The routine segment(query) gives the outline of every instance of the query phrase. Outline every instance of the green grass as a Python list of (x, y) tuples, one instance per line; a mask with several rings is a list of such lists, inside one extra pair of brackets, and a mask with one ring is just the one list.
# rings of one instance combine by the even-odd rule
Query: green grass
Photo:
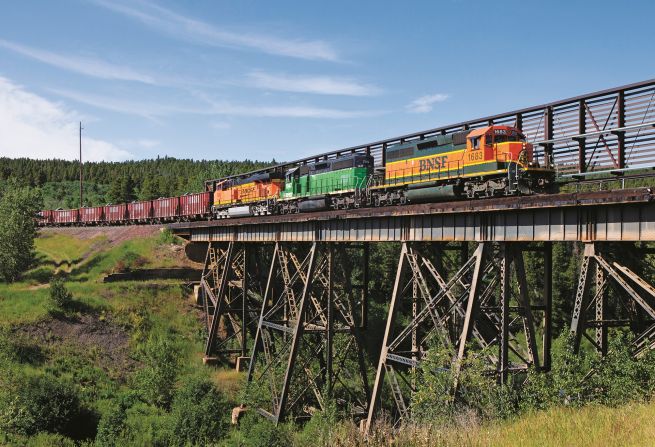
[(180, 297), (180, 290), (174, 281), (157, 281), (158, 287), (167, 286), (153, 295), (153, 287), (148, 282), (102, 283), (103, 276), (127, 268), (150, 268), (175, 266), (179, 261), (173, 257), (169, 246), (161, 243), (157, 236), (129, 240), (114, 246), (110, 245), (105, 236), (84, 239), (61, 233), (47, 232), (35, 240), (36, 256), (36, 265), (23, 275), (22, 281), (11, 284), (0, 284), (0, 324), (6, 325), (25, 324), (47, 317), (48, 282), (53, 275), (62, 276), (77, 301), (99, 311), (112, 309), (118, 311), (133, 305), (137, 302), (147, 302), (150, 309), (157, 309), (165, 320), (178, 327), (185, 327), (191, 322), (182, 320), (185, 314), (179, 312), (179, 302), (169, 303), (169, 300), (160, 298), (162, 294)]
[[(449, 429), (427, 435), (425, 427), (418, 430), (413, 441), (406, 439), (411, 445), (478, 446), (506, 446), (511, 445), (548, 447), (569, 446), (589, 447), (596, 446), (651, 446), (655, 437), (655, 427), (652, 423), (655, 412), (655, 404), (631, 404), (623, 407), (613, 408), (594, 406), (579, 408), (557, 408), (524, 416), (519, 419), (498, 424), (462, 427), (458, 429)], [(420, 441), (430, 439), (427, 443)]]
[(0, 316), (0, 326), (8, 326), (16, 324), (22, 324), (37, 321), (47, 316), (48, 312), (46, 306), (46, 302), (48, 295), (48, 289), (38, 289), (32, 290), (19, 284), (14, 284), (10, 285), (0, 284)]
[(35, 245), (37, 253), (42, 261), (51, 261), (58, 264), (64, 262), (73, 263), (82, 259), (82, 257), (90, 251), (94, 245), (98, 245), (107, 239), (105, 236), (100, 236), (90, 239), (84, 239), (72, 237), (69, 235), (50, 232), (43, 232), (35, 241)]

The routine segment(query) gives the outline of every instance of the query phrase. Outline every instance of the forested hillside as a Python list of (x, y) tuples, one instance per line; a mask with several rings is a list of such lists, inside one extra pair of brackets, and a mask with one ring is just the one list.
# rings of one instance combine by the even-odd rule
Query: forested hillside
[[(84, 204), (90, 206), (150, 199), (184, 194), (184, 193), (201, 191), (205, 180), (249, 171), (276, 164), (275, 159), (268, 162), (246, 160), (242, 161), (201, 160), (179, 159), (166, 157), (148, 160), (130, 161), (117, 163), (103, 162), (84, 163)], [(75, 161), (57, 160), (36, 160), (24, 158), (14, 159), (0, 158), (0, 181), (4, 182), (10, 179), (24, 185), (41, 187), (43, 194), (45, 208), (70, 208), (79, 206), (79, 163)]]

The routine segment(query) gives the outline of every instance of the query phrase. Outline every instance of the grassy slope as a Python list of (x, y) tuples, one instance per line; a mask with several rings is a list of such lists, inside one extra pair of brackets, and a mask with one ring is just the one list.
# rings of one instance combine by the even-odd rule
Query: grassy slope
[[(126, 266), (151, 267), (169, 267), (189, 263), (184, 258), (182, 247), (163, 242), (155, 229), (150, 236), (130, 237), (123, 235), (117, 241), (102, 234), (82, 237), (72, 232), (60, 230), (42, 233), (36, 242), (38, 264), (25, 274), (21, 281), (10, 285), (0, 283), (0, 327), (12, 331), (27, 344), (36, 345), (43, 356), (43, 361), (19, 363), (13, 366), (27, 372), (51, 369), (74, 358), (80, 363), (72, 368), (64, 367), (63, 374), (72, 376), (75, 383), (75, 369), (92, 368), (97, 379), (88, 389), (95, 407), (101, 414), (105, 405), (103, 396), (115, 393), (118, 388), (125, 387), (135, 369), (139, 369), (138, 351), (149, 334), (172, 333), (179, 346), (182, 381), (184, 376), (201, 375), (215, 378), (224, 388), (227, 395), (233, 396), (242, 377), (232, 372), (203, 366), (201, 359), (204, 337), (199, 310), (194, 307), (188, 290), (175, 281), (139, 281), (102, 284), (102, 279), (106, 274)], [(53, 274), (62, 275), (78, 306), (66, 319), (83, 325), (82, 334), (98, 332), (98, 340), (82, 341), (74, 339), (80, 332), (56, 332), (63, 324), (49, 313), (48, 299), (49, 293), (48, 283)], [(98, 328), (109, 323), (113, 332), (126, 334), (127, 345), (118, 350), (128, 350), (128, 362), (132, 367), (125, 370), (125, 358), (121, 364), (111, 364), (116, 353), (112, 352), (106, 355), (107, 344)], [(0, 434), (0, 446), (9, 441)], [(45, 344), (36, 340), (38, 336), (45, 337)]]
[(78, 238), (65, 233), (47, 232), (36, 240), (37, 265), (23, 275), (22, 281), (10, 285), (0, 284), (0, 324), (9, 325), (30, 323), (48, 317), (46, 298), (48, 294), (47, 282), (55, 274), (65, 276), (67, 286), (77, 300), (99, 310), (106, 308), (116, 310), (134, 303), (129, 296), (121, 292), (126, 287), (140, 288), (144, 283), (102, 284), (102, 279), (106, 274), (136, 261), (140, 267), (169, 267), (175, 265), (177, 261), (167, 251), (167, 247), (160, 246), (156, 236), (140, 239), (131, 239), (116, 245), (111, 243), (103, 234), (90, 238)]

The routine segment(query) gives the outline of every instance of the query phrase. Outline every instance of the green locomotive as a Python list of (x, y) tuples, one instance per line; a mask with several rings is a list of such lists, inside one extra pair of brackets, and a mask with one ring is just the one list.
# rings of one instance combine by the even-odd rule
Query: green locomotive
[(279, 200), (280, 212), (284, 214), (302, 211), (312, 211), (329, 208), (336, 209), (344, 209), (358, 206), (362, 192), (368, 185), (374, 165), (373, 157), (363, 154), (354, 154), (333, 159), (323, 160), (293, 168), (285, 172), (285, 188), (281, 191)]

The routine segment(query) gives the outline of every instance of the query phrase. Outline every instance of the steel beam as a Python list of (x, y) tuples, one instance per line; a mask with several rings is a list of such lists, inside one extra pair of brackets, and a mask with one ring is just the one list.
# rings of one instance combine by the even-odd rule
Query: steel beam
[(543, 363), (542, 367), (544, 371), (550, 371), (552, 362), (551, 354), (552, 340), (552, 242), (544, 242), (543, 248), (544, 260), (544, 270), (543, 303), (544, 307), (543, 318), (543, 337), (542, 341), (543, 347)]
[(655, 241), (655, 196), (649, 188), (640, 189), (521, 197), (409, 205), (401, 207), (367, 208), (278, 216), (267, 216), (211, 222), (195, 222), (171, 225), (177, 231), (184, 231), (195, 242), (321, 242), (390, 242), (394, 241), (451, 242), (542, 242), (565, 241), (599, 242), (606, 241)]
[(392, 293), (387, 316), (387, 320), (383, 337), (381, 351), (372, 392), (369, 403), (368, 414), (365, 426), (366, 433), (369, 433), (379, 402), (381, 389), (384, 382), (384, 376), (386, 368), (386, 358), (388, 350), (389, 339), (397, 312), (397, 307), (399, 303), (399, 295), (401, 284), (401, 280), (405, 264), (405, 259), (408, 252), (407, 244), (403, 242), (402, 246)]
[(228, 280), (228, 273), (234, 249), (234, 243), (230, 241), (225, 256), (225, 260), (222, 269), (220, 279), (220, 283), (217, 288), (215, 309), (212, 317), (208, 335), (205, 348), (205, 356), (209, 357), (212, 352), (214, 341), (216, 337), (216, 333), (224, 305), (224, 295)]
[(294, 330), (291, 343), (291, 347), (287, 366), (283, 382), (279, 406), (276, 415), (276, 423), (283, 419), (285, 415), (290, 383), (298, 351), (299, 341), (302, 335), (304, 328), (304, 322), (305, 314), (309, 301), (308, 297), (311, 292), (313, 282), (312, 279), (315, 267), (316, 253), (316, 244), (315, 242), (310, 250), (307, 272), (307, 279), (305, 282), (296, 321), (294, 325)]

